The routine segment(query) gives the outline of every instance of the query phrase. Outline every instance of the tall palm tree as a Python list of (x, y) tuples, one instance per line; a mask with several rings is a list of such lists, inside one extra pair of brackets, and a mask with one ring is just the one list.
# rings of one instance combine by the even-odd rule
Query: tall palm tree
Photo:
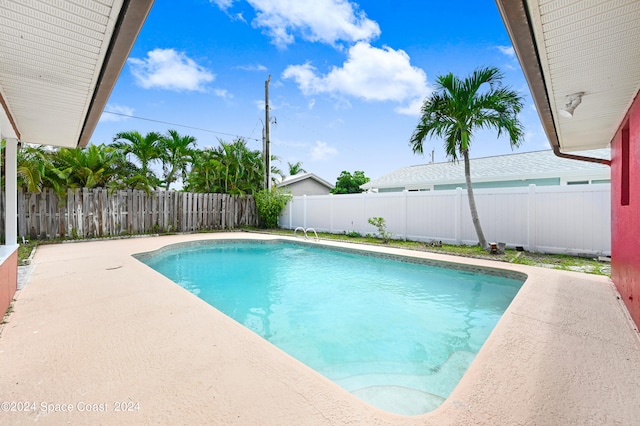
[(218, 154), (218, 161), (224, 165), (224, 192), (226, 193), (242, 195), (246, 193), (252, 194), (259, 189), (261, 179), (263, 174), (264, 164), (259, 151), (253, 151), (248, 148), (244, 139), (240, 138), (230, 143), (220, 141), (220, 145), (216, 151)]
[(185, 188), (190, 191), (227, 193), (240, 195), (253, 194), (259, 190), (262, 185), (264, 166), (260, 151), (253, 151), (249, 149), (243, 139), (238, 139), (232, 142), (219, 141), (220, 145), (215, 148), (194, 151), (193, 157), (194, 159), (192, 167), (188, 175)]
[(191, 192), (200, 192), (209, 193), (220, 192), (216, 190), (216, 181), (222, 167), (215, 157), (213, 149), (207, 148), (202, 150), (194, 149), (191, 169), (187, 175), (184, 189)]
[(295, 163), (287, 162), (289, 169), (289, 175), (291, 176), (295, 175), (299, 173), (306, 173), (306, 169), (302, 168), (302, 163), (303, 162), (299, 161)]
[(111, 145), (123, 151), (127, 156), (131, 155), (139, 162), (140, 166), (138, 180), (142, 180), (150, 187), (156, 187), (160, 184), (160, 180), (156, 177), (154, 172), (149, 167), (151, 163), (160, 159), (162, 153), (160, 144), (161, 144), (162, 135), (156, 132), (149, 132), (144, 136), (137, 131), (131, 131), (127, 132), (121, 132), (116, 134)]
[(163, 170), (165, 182), (165, 189), (169, 190), (171, 184), (177, 180), (177, 175), (179, 172), (184, 182), (187, 172), (188, 165), (192, 160), (193, 149), (196, 144), (196, 138), (188, 135), (182, 136), (175, 130), (168, 130), (168, 135), (163, 137), (160, 142), (161, 158), (163, 165)]
[(458, 154), (461, 154), (464, 160), (467, 191), (472, 219), (481, 247), (487, 248), (487, 243), (479, 221), (470, 175), (469, 156), (469, 149), (475, 130), (486, 129), (496, 129), (498, 138), (505, 132), (513, 149), (523, 143), (524, 129), (517, 116), (523, 106), (523, 98), (515, 91), (502, 85), (503, 74), (495, 67), (478, 68), (469, 76), (463, 80), (451, 73), (437, 77), (435, 90), (431, 96), (425, 100), (421, 110), (421, 118), (409, 141), (414, 153), (423, 153), (423, 141), (428, 137), (438, 137), (444, 139), (446, 156), (453, 161), (458, 161)]

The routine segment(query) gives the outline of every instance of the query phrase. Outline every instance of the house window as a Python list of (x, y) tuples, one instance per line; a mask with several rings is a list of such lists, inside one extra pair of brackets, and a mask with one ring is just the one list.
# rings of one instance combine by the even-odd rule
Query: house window
[(622, 130), (621, 135), (622, 150), (621, 157), (621, 206), (628, 206), (630, 199), (630, 177), (629, 164), (630, 166), (629, 139), (629, 126), (628, 122)]
[(587, 180), (583, 180), (585, 181), (569, 181), (568, 180), (567, 185), (584, 185), (589, 184), (589, 181)]

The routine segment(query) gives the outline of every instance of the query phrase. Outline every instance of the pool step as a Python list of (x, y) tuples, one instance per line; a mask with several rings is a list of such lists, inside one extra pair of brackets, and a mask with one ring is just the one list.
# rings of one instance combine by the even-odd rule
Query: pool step
[[(387, 394), (386, 398), (395, 398), (395, 393), (399, 389), (406, 389), (430, 395), (427, 399), (431, 400), (435, 397), (443, 399), (449, 395), (467, 369), (474, 357), (475, 353), (464, 351), (456, 351), (437, 369), (424, 374), (409, 373), (409, 371), (419, 371), (417, 366), (410, 364), (374, 362), (332, 366), (332, 369), (323, 369), (323, 374), (349, 391), (357, 395), (366, 389), (375, 388), (375, 394)], [(374, 391), (369, 390), (365, 392), (369, 394)], [(408, 390), (403, 393), (412, 394)], [(352, 375), (346, 374), (348, 370)]]
[(351, 392), (359, 398), (372, 405), (393, 413), (403, 415), (419, 415), (434, 410), (444, 402), (445, 398), (426, 392), (400, 386), (394, 386), (373, 386), (364, 388)]

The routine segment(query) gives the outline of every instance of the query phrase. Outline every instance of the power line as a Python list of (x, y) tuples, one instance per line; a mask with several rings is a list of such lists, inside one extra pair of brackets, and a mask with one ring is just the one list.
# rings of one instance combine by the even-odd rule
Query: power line
[(252, 137), (248, 137), (240, 135), (227, 133), (191, 126), (158, 120), (130, 115), (116, 112), (108, 111), (105, 110), (104, 113), (106, 113), (136, 119), (153, 122), (163, 124), (197, 130), (211, 133), (218, 134), (240, 138), (249, 139), (256, 141), (260, 141), (261, 140)]

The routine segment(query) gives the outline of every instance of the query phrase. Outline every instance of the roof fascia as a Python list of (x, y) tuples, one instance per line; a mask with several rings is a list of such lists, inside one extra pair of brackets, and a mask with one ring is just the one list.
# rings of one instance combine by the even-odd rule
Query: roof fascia
[(533, 99), (544, 129), (554, 153), (558, 157), (607, 165), (612, 165), (610, 160), (562, 153), (556, 126), (554, 121), (539, 52), (526, 0), (495, 0), (510, 38), (524, 74), (530, 88)]
[(495, 0), (510, 38), (531, 92), (533, 100), (552, 149), (559, 147), (559, 141), (547, 91), (536, 41), (528, 11), (526, 0)]
[(105, 57), (88, 112), (86, 116), (77, 146), (85, 147), (90, 139), (119, 76), (128, 58), (130, 52), (155, 0), (125, 0), (121, 9), (108, 50)]

